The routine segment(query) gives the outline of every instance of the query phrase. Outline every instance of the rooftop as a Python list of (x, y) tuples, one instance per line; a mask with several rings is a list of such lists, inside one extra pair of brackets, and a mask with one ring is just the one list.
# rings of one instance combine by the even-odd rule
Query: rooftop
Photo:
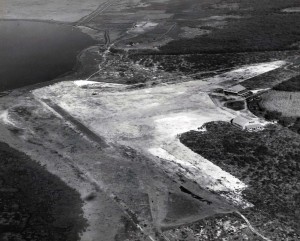
[(244, 126), (244, 125), (257, 123), (257, 120), (249, 117), (243, 116), (237, 116), (237, 117), (233, 119), (233, 123), (240, 124), (238, 125)]
[(243, 86), (239, 84), (237, 85), (235, 85), (225, 89), (225, 91), (238, 92), (240, 92), (245, 90), (247, 89)]

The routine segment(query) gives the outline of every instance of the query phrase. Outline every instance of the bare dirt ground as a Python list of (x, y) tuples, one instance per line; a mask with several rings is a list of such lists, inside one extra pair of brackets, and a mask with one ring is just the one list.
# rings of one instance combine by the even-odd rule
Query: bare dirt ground
[[(12, 18), (63, 21), (74, 25), (101, 42), (104, 46), (93, 46), (78, 55), (78, 65), (76, 71), (59, 83), (47, 86), (18, 90), (0, 98), (0, 140), (9, 143), (11, 147), (25, 153), (78, 192), (83, 203), (83, 214), (89, 226), (79, 234), (82, 241), (143, 240), (258, 240), (242, 217), (236, 214), (239, 209), (252, 207), (252, 203), (245, 199), (242, 192), (248, 187), (245, 183), (180, 143), (178, 135), (191, 130), (196, 130), (206, 122), (217, 121), (228, 121), (240, 113), (217, 106), (208, 95), (217, 87), (225, 87), (239, 83), (250, 81), (251, 89), (255, 89), (255, 78), (287, 68), (290, 75), (289, 59), (280, 54), (268, 58), (267, 62), (255, 60), (243, 66), (239, 64), (215, 70), (211, 78), (196, 80), (180, 71), (168, 72), (155, 65), (149, 67), (137, 62), (133, 63), (127, 55), (135, 51), (158, 53), (167, 53), (170, 49), (182, 55), (195, 50), (203, 50), (199, 40), (209, 43), (208, 50), (219, 51), (220, 36), (229, 35), (226, 44), (233, 45), (235, 52), (239, 47), (239, 39), (231, 38), (241, 25), (245, 29), (256, 24), (256, 12), (269, 17), (266, 28), (274, 21), (267, 3), (256, 1), (258, 6), (251, 6), (246, 0), (230, 4), (220, 1), (175, 0), (171, 1), (157, 0), (145, 1), (135, 0), (113, 1), (54, 1), (36, 4), (33, 0), (25, 3), (15, 0), (8, 2), (1, 2), (1, 18), (8, 19)], [(283, 18), (283, 28), (298, 19), (296, 15), (277, 15), (279, 23)], [(275, 1), (279, 9), (294, 6), (296, 1), (289, 0), (284, 3)], [(297, 36), (296, 31), (286, 28), (287, 44)], [(258, 40), (266, 38), (265, 31), (258, 31)], [(252, 38), (240, 48), (252, 46)], [(259, 24), (266, 22), (263, 16), (257, 20)], [(241, 39), (250, 34), (242, 32)], [(197, 55), (191, 65), (197, 63)]]
[[(243, 207), (252, 206), (239, 195), (246, 186), (237, 179), (182, 145), (177, 138), (178, 134), (199, 127), (203, 123), (214, 120), (223, 120), (228, 121), (235, 116), (230, 113), (225, 112), (214, 105), (208, 95), (208, 91), (224, 81), (228, 81), (229, 76), (244, 79), (251, 77), (277, 67), (275, 62), (258, 65), (245, 67), (204, 81), (191, 81), (178, 84), (161, 85), (151, 88), (130, 90), (115, 88), (108, 89), (97, 86), (94, 81), (89, 89), (78, 85), (78, 81), (61, 83), (33, 91), (34, 98), (42, 103), (46, 104), (51, 102), (50, 106), (53, 112), (65, 118), (64, 114), (56, 105), (69, 113), (88, 128), (87, 135), (89, 131), (93, 131), (103, 138), (109, 146), (119, 149), (126, 146), (148, 159), (155, 166), (181, 185), (188, 185), (181, 180), (191, 180), (198, 185), (197, 195), (215, 204), (205, 216), (217, 212), (223, 212), (224, 205), (214, 200), (205, 190), (221, 193), (229, 203)], [(170, 227), (197, 220), (198, 216), (178, 216), (174, 219), (169, 220), (168, 215), (173, 216), (164, 210), (166, 197), (163, 191), (158, 197), (156, 208), (150, 208), (152, 219), (156, 216), (158, 220), (154, 220), (154, 225), (160, 229), (164, 227)], [(99, 175), (99, 171), (96, 167), (91, 168), (89, 162), (83, 161), (81, 165), (85, 166), (84, 170), (90, 170), (90, 175), (97, 181), (103, 182), (103, 176)], [(104, 187), (113, 192), (121, 187), (106, 186), (112, 181), (104, 183)], [(135, 206), (131, 206), (135, 213), (139, 213)], [(148, 183), (149, 177), (142, 172)], [(152, 195), (148, 188), (147, 195), (151, 197)], [(78, 128), (77, 124), (71, 121), (74, 126)], [(150, 220), (147, 216), (142, 220)], [(128, 182), (123, 189), (128, 188)], [(128, 200), (126, 196), (122, 198)], [(223, 208), (219, 209), (219, 204)], [(167, 189), (172, 188), (168, 185)], [(170, 213), (179, 211), (174, 210)]]
[[(79, 88), (71, 82), (62, 83), (46, 88), (35, 90), (33, 93), (39, 100), (48, 99), (62, 107), (69, 113), (105, 139), (109, 143), (119, 143), (123, 145), (135, 147), (149, 152), (162, 158), (167, 158), (159, 154), (163, 151), (176, 161), (178, 159), (181, 165), (185, 168), (192, 164), (196, 170), (190, 170), (192, 177), (204, 188), (210, 188), (215, 191), (233, 191), (245, 188), (242, 184), (235, 184), (239, 181), (225, 174), (216, 175), (218, 167), (210, 166), (209, 162), (193, 155), (188, 149), (184, 150), (176, 140), (176, 135), (192, 129), (196, 129), (199, 125), (211, 120), (225, 120), (229, 121), (233, 116), (223, 112), (216, 107), (205, 91), (209, 91), (211, 84), (217, 85), (229, 79), (235, 79), (237, 83), (240, 78), (245, 79), (258, 74), (269, 71), (277, 67), (277, 63), (266, 63), (242, 68), (202, 82), (194, 81), (170, 85), (127, 91), (113, 91), (108, 92), (96, 90), (92, 88), (88, 89)], [(225, 180), (220, 182), (225, 186), (218, 190), (217, 185), (221, 178)], [(98, 106), (91, 115), (90, 110), (94, 106)], [(204, 174), (211, 169), (211, 173)], [(174, 151), (177, 151), (174, 157)]]
[[(29, 95), (25, 99), (21, 98), (15, 102), (16, 106), (11, 109), (10, 116), (14, 123), (5, 123), (11, 131), (2, 130), (2, 138), (11, 143), (14, 147), (27, 152), (31, 156), (47, 166), (47, 169), (60, 177), (69, 185), (77, 190), (85, 201), (84, 208), (85, 217), (88, 221), (89, 226), (82, 236), (82, 240), (106, 240), (112, 240), (118, 236), (118, 240), (130, 239), (146, 240), (149, 236), (156, 239), (156, 233), (163, 228), (194, 221), (217, 212), (229, 212), (234, 209), (221, 198), (210, 193), (187, 180), (182, 184), (202, 197), (202, 201), (198, 201), (188, 194), (183, 193), (180, 188), (181, 182), (175, 182), (144, 155), (126, 146), (112, 147), (105, 150), (96, 143), (86, 139), (87, 137), (82, 137), (65, 123), (63, 119), (57, 118), (42, 105)], [(18, 111), (20, 104), (27, 114), (22, 114)], [(189, 205), (190, 209), (185, 209), (185, 205)], [(18, 128), (25, 125), (26, 129)], [(138, 233), (142, 231), (143, 235)]]
[(84, 201), (83, 211), (89, 226), (82, 236), (81, 240), (96, 240), (106, 234), (101, 240), (122, 240), (126, 238), (141, 240), (167, 238), (163, 230), (194, 222), (213, 215), (233, 212), (238, 207), (247, 207), (252, 205), (241, 197), (241, 191), (245, 189), (246, 185), (214, 164), (191, 151), (179, 142), (177, 135), (196, 128), (207, 122), (218, 120), (228, 121), (236, 115), (217, 108), (208, 95), (209, 91), (231, 80), (238, 82), (255, 76), (279, 67), (286, 63), (277, 61), (243, 67), (202, 81), (186, 81), (175, 84), (161, 84), (152, 88), (132, 89), (128, 85), (106, 84), (93, 81), (84, 81), (64, 82), (34, 90), (30, 93), (16, 91), (9, 95), (1, 98), (2, 138), (17, 149), (23, 151), (47, 167), (49, 171), (57, 175), (69, 185), (77, 190)]

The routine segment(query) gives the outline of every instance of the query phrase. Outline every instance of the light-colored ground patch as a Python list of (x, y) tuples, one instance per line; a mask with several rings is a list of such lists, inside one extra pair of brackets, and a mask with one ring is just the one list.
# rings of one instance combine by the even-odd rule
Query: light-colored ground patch
[(223, 21), (215, 20), (213, 21), (205, 21), (201, 26), (201, 27), (205, 27), (218, 28), (222, 28), (227, 25), (228, 22), (224, 20)]
[(78, 86), (84, 88), (99, 89), (103, 88), (104, 89), (119, 89), (128, 87), (127, 85), (114, 83), (107, 83), (94, 81), (86, 80), (76, 80), (72, 82)]
[[(68, 154), (71, 154), (65, 149), (60, 149), (55, 146), (55, 141), (47, 144), (47, 149), (40, 149), (43, 145), (43, 141), (39, 142), (38, 149), (33, 148), (32, 142), (28, 141), (26, 134), (21, 136), (21, 138), (17, 138), (17, 135), (5, 128), (6, 126), (11, 127), (11, 122), (18, 130), (23, 126), (25, 132), (29, 132), (34, 136), (38, 136), (38, 134), (32, 132), (32, 123), (30, 123), (30, 127), (21, 124), (21, 121), (9, 116), (8, 110), (4, 109), (1, 102), (0, 113), (0, 141), (9, 143), (10, 146), (23, 152), (41, 165), (47, 168), (49, 172), (59, 177), (69, 186), (77, 191), (81, 195), (82, 199), (87, 196), (87, 195), (96, 191), (94, 185), (83, 177), (77, 175), (81, 175), (75, 167), (76, 164)], [(107, 196), (98, 194), (95, 199), (83, 204), (84, 218), (88, 219), (89, 227), (81, 235), (81, 241), (99, 241), (99, 237), (104, 241), (111, 241), (117, 233), (120, 226), (119, 222), (124, 214)], [(40, 116), (43, 119), (57, 124), (57, 129), (63, 130), (64, 122), (59, 118), (53, 120), (53, 114), (46, 108), (39, 108), (41, 107), (38, 102), (35, 104), (38, 109), (33, 114), (38, 120)], [(52, 131), (53, 139), (61, 141), (65, 138), (57, 136), (55, 131)], [(82, 139), (78, 138), (77, 142), (80, 148), (84, 148)], [(26, 105), (26, 99), (22, 99), (22, 105)], [(51, 129), (50, 125), (43, 130)], [(8, 105), (13, 106), (12, 100)]]
[(117, 91), (102, 91), (96, 95), (92, 95), (96, 89), (82, 88), (71, 82), (64, 82), (33, 91), (34, 95), (39, 99), (47, 98), (63, 108), (94, 132), (103, 137), (109, 143), (119, 144), (133, 147), (154, 160), (161, 168), (166, 170), (172, 175), (181, 174), (196, 182), (202, 187), (217, 191), (225, 191), (228, 199), (245, 207), (250, 205), (242, 200), (240, 193), (247, 186), (209, 161), (191, 151), (179, 142), (177, 135), (202, 126), (205, 122), (222, 120), (229, 121), (234, 115), (215, 106), (206, 92), (214, 86), (230, 79), (243, 80), (271, 70), (282, 65), (284, 61), (278, 61), (243, 67), (203, 81), (194, 81), (165, 85), (160, 85), (152, 88)]
[(142, 22), (137, 22), (133, 28), (128, 31), (128, 33), (143, 33), (152, 29), (158, 25), (158, 23), (145, 21), (140, 21)]
[(240, 4), (237, 2), (233, 2), (231, 3), (218, 3), (213, 5), (212, 4), (213, 8), (218, 9), (225, 9), (236, 10), (240, 8)]
[(98, 41), (104, 42), (104, 35), (102, 31), (97, 30), (84, 26), (78, 26), (78, 27), (81, 31), (82, 32), (90, 36), (94, 39)]
[(244, 18), (244, 16), (236, 15), (214, 15), (216, 16), (211, 16), (206, 18), (202, 18), (201, 20), (208, 21), (214, 20), (217, 21), (223, 21), (229, 19), (239, 19)]
[(210, 31), (212, 30), (207, 30), (198, 28), (184, 27), (182, 27), (181, 30), (183, 31), (179, 36), (179, 37), (188, 38), (194, 38), (198, 36), (206, 35), (212, 32)]
[(74, 84), (81, 87), (84, 86), (95, 84), (99, 83), (95, 81), (83, 80), (76, 80), (75, 79)]
[(291, 13), (300, 13), (300, 7), (292, 7), (290, 8), (286, 8), (282, 10), (282, 12)]
[(269, 90), (271, 88), (266, 88), (264, 89), (256, 89), (250, 91), (254, 94), (255, 94)]
[(286, 64), (286, 61), (272, 61), (274, 62), (269, 62), (257, 64), (252, 65), (243, 67), (240, 68), (220, 75), (212, 78), (215, 79), (222, 78), (226, 84), (229, 80), (233, 84), (237, 84), (242, 82), (247, 79), (263, 74), (281, 67)]
[(204, 18), (202, 18), (198, 19), (202, 21), (202, 24), (198, 26), (201, 27), (205, 26), (204, 27), (222, 28), (228, 24), (229, 20), (237, 20), (243, 18), (247, 17), (246, 16), (234, 15), (216, 15)]
[(225, 192), (224, 197), (233, 203), (245, 207), (249, 207), (252, 205), (241, 198), (241, 193), (247, 186), (242, 182), (238, 179), (223, 170), (206, 159), (203, 158), (186, 147), (177, 140), (176, 142), (166, 145), (162, 147), (154, 148), (150, 148), (148, 151), (154, 156), (166, 161), (163, 165), (170, 171), (181, 173), (183, 172), (183, 169), (190, 170), (185, 173), (186, 177), (197, 182), (200, 186), (212, 191), (219, 192)]
[(9, 116), (8, 115), (8, 110), (3, 110), (5, 111), (0, 112), (0, 119), (4, 124), (12, 126), (16, 126), (14, 122), (10, 120)]

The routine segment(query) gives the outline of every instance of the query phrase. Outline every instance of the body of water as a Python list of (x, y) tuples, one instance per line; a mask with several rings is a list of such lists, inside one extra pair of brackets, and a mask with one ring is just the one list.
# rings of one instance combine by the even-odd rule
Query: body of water
[(33, 21), (12, 20), (10, 21), (0, 21), (0, 91), (8, 90), (38, 83), (51, 80), (60, 75), (72, 70), (76, 62), (76, 57), (83, 49), (92, 45), (96, 42), (93, 39), (76, 28), (68, 25)]

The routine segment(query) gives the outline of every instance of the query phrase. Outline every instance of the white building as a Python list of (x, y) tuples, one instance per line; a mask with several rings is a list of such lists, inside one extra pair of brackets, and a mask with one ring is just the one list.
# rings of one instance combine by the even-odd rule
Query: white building
[(242, 129), (243, 130), (252, 131), (256, 131), (263, 130), (264, 128), (264, 127), (261, 123), (254, 119), (244, 116), (238, 116), (235, 118), (231, 120), (232, 124)]

